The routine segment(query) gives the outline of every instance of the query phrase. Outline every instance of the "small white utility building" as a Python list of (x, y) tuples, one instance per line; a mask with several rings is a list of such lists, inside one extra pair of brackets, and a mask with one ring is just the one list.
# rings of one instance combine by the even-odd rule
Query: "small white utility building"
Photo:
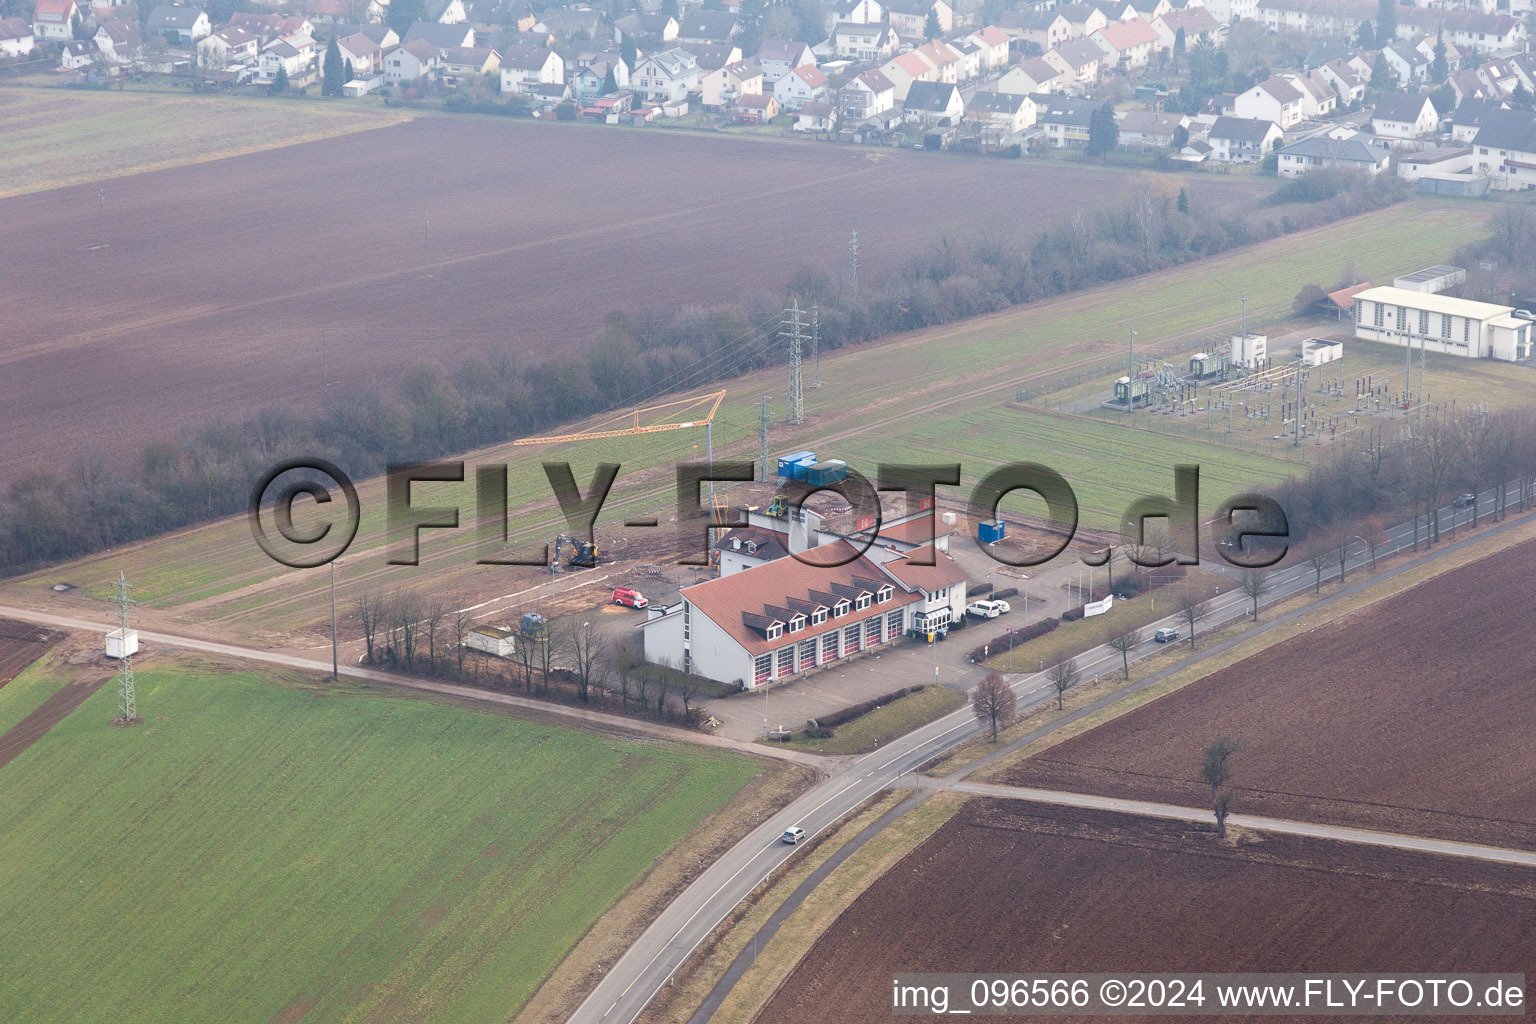
[(1513, 307), (1394, 287), (1376, 287), (1360, 292), (1355, 296), (1356, 338), (1421, 348), (1427, 351), (1472, 357), (1514, 361), (1530, 358), (1533, 339), (1534, 322), (1513, 316)]
[(139, 651), (139, 638), (136, 630), (120, 628), (106, 634), (105, 643), (105, 652), (108, 657), (120, 659), (134, 655)]
[(1343, 358), (1343, 343), (1314, 338), (1303, 341), (1300, 352), (1300, 361), (1306, 366), (1315, 367), (1338, 360)]
[(1251, 369), (1262, 368), (1267, 359), (1267, 335), (1248, 334), (1231, 336), (1231, 362), (1235, 365)]
[(512, 657), (515, 652), (514, 632), (510, 629), (503, 627), (478, 627), (468, 631), (465, 636), (464, 643), (466, 647), (502, 658)]

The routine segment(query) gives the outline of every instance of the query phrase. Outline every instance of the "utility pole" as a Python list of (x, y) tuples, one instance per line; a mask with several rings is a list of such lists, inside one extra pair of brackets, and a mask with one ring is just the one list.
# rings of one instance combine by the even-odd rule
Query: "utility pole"
[[(1128, 378), (1134, 380), (1135, 376), (1134, 351), (1134, 345), (1136, 333), (1135, 328), (1130, 328), (1130, 342), (1128, 364)], [(1134, 406), (1134, 399), (1131, 404)]]
[(326, 331), (322, 328), (321, 335), (321, 343), (320, 348), (322, 360), (322, 387), (328, 386), (328, 375), (326, 345)]
[(760, 421), (759, 425), (760, 441), (760, 455), (761, 461), (757, 475), (758, 482), (766, 482), (767, 478), (768, 450), (768, 430), (770, 421), (769, 410), (769, 396), (765, 395), (760, 397)]
[(819, 302), (813, 303), (811, 336), (812, 348), (812, 359), (814, 367), (814, 380), (810, 387), (818, 389), (821, 385), (819, 373)]
[(118, 612), (119, 635), (122, 645), (121, 669), (119, 674), (118, 717), (113, 724), (128, 726), (139, 722), (136, 709), (136, 696), (128, 637), (129, 607), (137, 603), (128, 596), (132, 586), (128, 584), (121, 570), (115, 585), (115, 596)]
[(854, 229), (850, 231), (850, 237), (848, 245), (849, 259), (849, 282), (851, 291), (857, 292), (858, 288), (859, 256), (858, 230)]
[(333, 560), (330, 564), (330, 593), (332, 628), (333, 654), (333, 664), (332, 677), (334, 681), (339, 679), (338, 633), (337, 628), (336, 597), (336, 568), (339, 561)]
[(804, 420), (803, 369), (803, 322), (797, 299), (790, 309), (785, 311), (786, 319), (780, 335), (789, 339), (790, 347), (790, 369), (786, 423), (799, 426)]
[(424, 267), (430, 265), (429, 244), (429, 235), (430, 213), (424, 214), (423, 233), (423, 255)]
[(1241, 314), (1240, 327), (1243, 350), (1246, 354), (1247, 346), (1246, 315), (1246, 292), (1244, 291), (1241, 296)]

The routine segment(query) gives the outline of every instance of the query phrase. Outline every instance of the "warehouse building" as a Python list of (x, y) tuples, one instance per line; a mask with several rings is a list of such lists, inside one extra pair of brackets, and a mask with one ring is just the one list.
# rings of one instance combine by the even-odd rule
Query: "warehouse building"
[(1532, 322), (1514, 316), (1512, 307), (1395, 287), (1375, 287), (1355, 295), (1356, 337), (1462, 356), (1512, 361), (1530, 358), (1532, 342)]
[(900, 555), (888, 548), (873, 549), (863, 557), (844, 539), (820, 546), (829, 561), (848, 561), (843, 565), (809, 564), (805, 558), (783, 557), (683, 589), (678, 602), (666, 608), (651, 607), (651, 616), (641, 625), (647, 661), (687, 668), (707, 678), (752, 689), (780, 679), (825, 667), (889, 644), (911, 630), (926, 633), (942, 630), (965, 613), (966, 575), (947, 555), (928, 545)]

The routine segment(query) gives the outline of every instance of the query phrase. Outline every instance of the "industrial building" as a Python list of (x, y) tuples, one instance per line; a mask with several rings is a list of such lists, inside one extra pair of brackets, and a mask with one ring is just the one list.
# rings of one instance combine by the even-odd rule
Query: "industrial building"
[(909, 631), (936, 634), (964, 615), (967, 575), (949, 556), (930, 545), (903, 551), (905, 544), (874, 545), (862, 556), (848, 541), (838, 537), (815, 548), (843, 565), (812, 564), (815, 557), (778, 557), (681, 590), (678, 601), (665, 608), (653, 605), (642, 628), (647, 661), (683, 667), (718, 682), (738, 684), (748, 689), (833, 664), (897, 640)]
[(1395, 287), (1374, 287), (1355, 295), (1356, 337), (1456, 355), (1512, 361), (1530, 358), (1533, 338), (1533, 322), (1514, 316), (1512, 307)]

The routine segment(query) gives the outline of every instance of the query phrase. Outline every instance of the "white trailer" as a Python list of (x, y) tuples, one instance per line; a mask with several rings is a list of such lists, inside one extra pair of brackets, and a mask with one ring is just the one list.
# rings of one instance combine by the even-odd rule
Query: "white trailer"
[(469, 631), (464, 638), (465, 647), (486, 653), (496, 657), (505, 658), (512, 657), (515, 651), (514, 633), (511, 629), (503, 627), (479, 627)]

